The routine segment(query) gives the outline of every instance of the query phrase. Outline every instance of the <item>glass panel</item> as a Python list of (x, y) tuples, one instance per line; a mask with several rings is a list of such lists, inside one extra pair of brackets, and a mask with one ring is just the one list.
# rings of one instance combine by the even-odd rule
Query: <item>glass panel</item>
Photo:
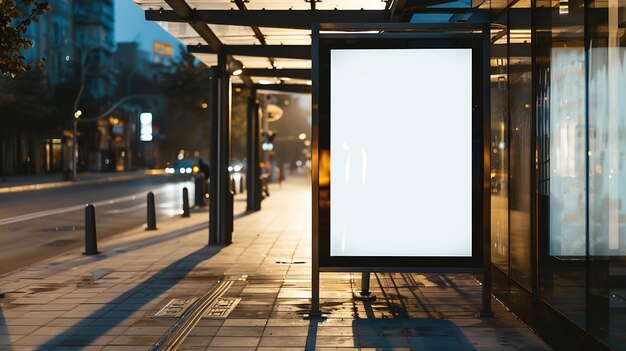
[(531, 289), (531, 252), (530, 248), (531, 228), (531, 167), (533, 160), (531, 140), (532, 103), (531, 40), (531, 14), (530, 9), (516, 9), (509, 9), (509, 42), (510, 46), (509, 61), (510, 105), (510, 137), (509, 194), (510, 256), (511, 276), (528, 289)]
[(589, 74), (589, 128), (588, 132), (590, 152), (589, 157), (589, 247), (591, 276), (589, 294), (589, 330), (597, 336), (603, 339), (613, 348), (618, 349), (623, 348), (626, 342), (626, 208), (623, 203), (626, 196), (626, 171), (625, 167), (626, 135), (626, 103), (623, 98), (626, 87), (626, 59), (624, 23), (626, 19), (626, 1), (622, 0), (592, 1), (589, 10), (590, 27)]
[(491, 70), (490, 78), (491, 82), (491, 216), (491, 256), (493, 264), (508, 274), (509, 246), (508, 188), (508, 79), (507, 75), (508, 59), (507, 45), (508, 41), (508, 31), (506, 27), (506, 19), (498, 23), (497, 28), (492, 30), (492, 40), (490, 66)]
[[(586, 271), (585, 267), (586, 241), (586, 188), (585, 87), (584, 0), (557, 1), (537, 0), (537, 65), (539, 80), (539, 94), (544, 100), (538, 106), (538, 132), (540, 161), (539, 216), (541, 230), (539, 239), (541, 278), (541, 296), (561, 312), (580, 325), (585, 326), (586, 296)], [(542, 133), (547, 131), (547, 137)]]

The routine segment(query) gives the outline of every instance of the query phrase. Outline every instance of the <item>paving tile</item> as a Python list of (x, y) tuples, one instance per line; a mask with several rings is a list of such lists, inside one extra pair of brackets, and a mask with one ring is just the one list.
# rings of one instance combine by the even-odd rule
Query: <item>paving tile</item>
[(259, 346), (264, 347), (302, 347), (306, 346), (307, 340), (306, 336), (296, 336), (298, 337), (290, 336), (284, 336), (286, 337), (278, 336), (262, 336)]
[(188, 336), (184, 341), (182, 345), (182, 349), (200, 348), (200, 349), (204, 350), (211, 342), (213, 338), (212, 337), (196, 336)]
[(250, 326), (244, 327), (238, 327), (222, 326), (219, 330), (216, 336), (220, 337), (227, 336), (247, 336), (260, 337), (263, 333), (264, 327), (254, 327)]
[(211, 341), (209, 346), (214, 347), (255, 347), (259, 344), (260, 338), (258, 337), (219, 337), (215, 336)]
[(142, 336), (124, 335), (115, 337), (111, 342), (110, 345), (128, 345), (135, 346), (139, 345), (150, 346), (154, 345), (160, 338), (160, 336)]
[(266, 325), (267, 323), (267, 319), (228, 319), (224, 321), (223, 326), (237, 326), (256, 327), (260, 326), (262, 327)]

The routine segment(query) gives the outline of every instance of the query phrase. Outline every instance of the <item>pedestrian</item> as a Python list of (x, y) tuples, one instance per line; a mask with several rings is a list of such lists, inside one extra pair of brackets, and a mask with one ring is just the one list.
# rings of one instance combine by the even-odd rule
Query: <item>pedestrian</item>
[(202, 158), (199, 158), (198, 161), (198, 166), (200, 170), (204, 175), (204, 179), (206, 182), (209, 178), (210, 174), (210, 169), (208, 164), (204, 162)]

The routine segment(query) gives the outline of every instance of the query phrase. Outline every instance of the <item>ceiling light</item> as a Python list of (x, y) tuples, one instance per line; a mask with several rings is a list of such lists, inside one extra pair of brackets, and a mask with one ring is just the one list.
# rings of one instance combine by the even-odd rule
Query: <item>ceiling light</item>
[(228, 65), (228, 69), (230, 73), (234, 76), (242, 75), (244, 66), (243, 65), (240, 60), (232, 60)]

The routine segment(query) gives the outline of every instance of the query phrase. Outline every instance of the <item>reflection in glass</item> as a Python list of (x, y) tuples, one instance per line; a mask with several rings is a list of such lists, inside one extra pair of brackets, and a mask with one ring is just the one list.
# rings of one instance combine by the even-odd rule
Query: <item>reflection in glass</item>
[(583, 0), (570, 0), (568, 13), (559, 13), (559, 1), (538, 0), (538, 24), (537, 47), (542, 48), (536, 69), (543, 81), (539, 95), (545, 99), (542, 106), (537, 109), (537, 123), (547, 129), (549, 137), (538, 144), (538, 154), (544, 155), (546, 162), (540, 163), (540, 179), (545, 170), (549, 180), (540, 184), (540, 207), (544, 212), (540, 214), (540, 219), (548, 223), (540, 223), (539, 242), (545, 249), (541, 249), (540, 261), (541, 283), (541, 296), (549, 303), (576, 323), (584, 327), (586, 323), (586, 267), (585, 263), (586, 237), (586, 205), (585, 186), (586, 182), (585, 95), (584, 8)]
[(530, 26), (531, 22), (531, 14), (530, 9), (515, 8), (509, 11), (509, 43), (517, 49), (509, 54), (510, 106), (510, 142), (509, 187), (510, 255), (511, 277), (527, 288), (531, 289), (531, 252), (530, 248), (531, 228), (531, 181), (532, 147), (531, 142), (532, 122), (532, 86), (531, 55), (532, 51)]
[(493, 264), (508, 273), (509, 242), (508, 189), (508, 80), (507, 74), (508, 70), (508, 30), (504, 21), (492, 29), (491, 66), (491, 146), (491, 256)]

